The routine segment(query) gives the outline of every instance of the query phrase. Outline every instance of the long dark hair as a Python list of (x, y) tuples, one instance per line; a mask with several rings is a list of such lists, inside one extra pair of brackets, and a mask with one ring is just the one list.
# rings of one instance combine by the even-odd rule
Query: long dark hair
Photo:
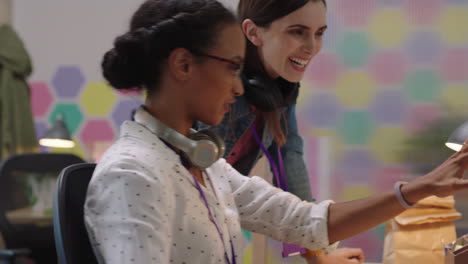
[(102, 69), (105, 79), (116, 89), (146, 88), (150, 96), (157, 88), (161, 72), (162, 61), (167, 58), (172, 51), (177, 48), (184, 48), (194, 52), (203, 52), (215, 45), (217, 37), (224, 25), (233, 24), (238, 22), (234, 14), (228, 10), (216, 0), (146, 0), (132, 16), (129, 31), (115, 39), (113, 48), (106, 53), (102, 61)]
[[(309, 2), (322, 2), (326, 7), (326, 0), (240, 0), (238, 7), (238, 17), (241, 22), (246, 19), (250, 19), (258, 26), (268, 28), (274, 21), (283, 17), (303, 7)], [(245, 62), (245, 72), (267, 75), (264, 67), (259, 55), (257, 47), (247, 39), (246, 55)], [(276, 142), (281, 146), (286, 142), (286, 137), (280, 122), (279, 111), (277, 110), (270, 112), (264, 112), (263, 117), (267, 125), (266, 128), (270, 130), (273, 135)]]

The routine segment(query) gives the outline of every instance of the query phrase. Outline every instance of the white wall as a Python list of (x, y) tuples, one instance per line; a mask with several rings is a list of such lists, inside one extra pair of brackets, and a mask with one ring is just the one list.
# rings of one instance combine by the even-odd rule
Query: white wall
[(227, 7), (233, 9), (231, 10), (236, 10), (237, 8), (237, 7), (239, 0), (217, 0), (222, 3)]
[(103, 55), (111, 46), (114, 38), (125, 31), (131, 15), (143, 0), (130, 1), (126, 0), (82, 0), (78, 1), (66, 0), (42, 0), (38, 1), (22, 0), (14, 0), (12, 4), (12, 23), (25, 44), (33, 60), (34, 72), (30, 80), (48, 81), (59, 65), (70, 64), (79, 65), (88, 80), (101, 80), (100, 62)]

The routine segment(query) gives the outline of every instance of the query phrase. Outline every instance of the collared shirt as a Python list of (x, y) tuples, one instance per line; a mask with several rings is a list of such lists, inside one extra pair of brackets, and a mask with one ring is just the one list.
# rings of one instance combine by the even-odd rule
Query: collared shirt
[[(179, 156), (146, 128), (132, 121), (126, 121), (121, 127), (121, 136), (106, 152), (97, 166), (89, 186), (85, 206), (85, 222), (92, 245), (100, 263), (116, 264), (131, 263), (225, 263), (225, 251), (230, 259), (234, 257), (240, 262), (243, 246), (241, 227), (247, 230), (264, 234), (281, 241), (299, 244), (310, 249), (321, 249), (329, 246), (327, 228), (328, 207), (331, 201), (325, 201), (318, 204), (305, 202), (293, 195), (272, 186), (259, 177), (245, 177), (232, 168), (223, 158), (219, 160), (207, 169), (203, 176), (207, 187), (202, 186), (210, 208), (223, 234), (225, 249), (215, 226), (209, 221), (207, 209), (194, 183), (192, 175), (181, 164)], [(233, 243), (236, 257), (231, 255), (229, 243), (230, 238)]]

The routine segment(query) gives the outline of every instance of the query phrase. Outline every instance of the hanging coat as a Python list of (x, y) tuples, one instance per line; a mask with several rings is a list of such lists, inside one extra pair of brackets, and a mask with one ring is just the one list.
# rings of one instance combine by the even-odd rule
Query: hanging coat
[(0, 160), (6, 158), (7, 155), (24, 152), (28, 152), (38, 149), (37, 141), (31, 108), (30, 91), (26, 79), (32, 73), (32, 66), (30, 58), (20, 38), (9, 25), (0, 25)]

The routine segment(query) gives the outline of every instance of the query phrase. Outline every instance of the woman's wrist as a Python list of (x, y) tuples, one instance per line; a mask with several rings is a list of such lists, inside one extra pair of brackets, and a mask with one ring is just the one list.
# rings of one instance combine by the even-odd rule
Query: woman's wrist
[(414, 203), (409, 203), (405, 197), (403, 195), (401, 189), (403, 185), (407, 184), (407, 182), (406, 182), (399, 181), (394, 184), (394, 194), (397, 200), (401, 206), (407, 209), (412, 208), (414, 205)]
[(401, 185), (400, 190), (403, 199), (408, 203), (413, 205), (415, 204), (420, 200), (430, 195), (428, 185), (422, 178), (418, 178), (418, 179), (412, 181)]

